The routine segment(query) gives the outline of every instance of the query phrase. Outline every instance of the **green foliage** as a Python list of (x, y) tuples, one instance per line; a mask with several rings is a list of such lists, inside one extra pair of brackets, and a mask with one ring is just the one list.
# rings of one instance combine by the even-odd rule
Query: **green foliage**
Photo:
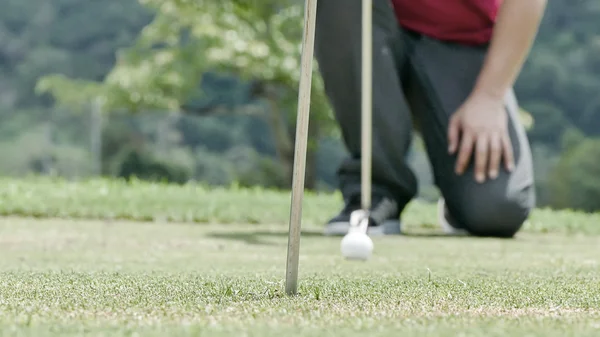
[[(150, 1), (141, 2), (155, 12), (154, 20), (141, 31), (134, 45), (119, 52), (117, 63), (102, 83), (68, 79), (61, 75), (48, 76), (39, 80), (37, 88), (39, 94), (51, 94), (62, 105), (78, 109), (92, 101), (100, 103), (104, 111), (145, 111), (149, 110), (170, 111), (188, 110), (194, 106), (193, 102), (206, 95), (202, 84), (205, 74), (212, 72), (234, 74), (239, 79), (253, 84), (252, 96), (266, 103), (243, 109), (229, 109), (229, 113), (251, 114), (256, 112), (268, 123), (279, 163), (271, 166), (271, 160), (265, 159), (267, 164), (259, 167), (273, 169), (280, 168), (288, 187), (291, 181), (291, 173), (300, 69), (300, 56), (303, 25), (303, 3), (296, 1), (238, 1), (224, 2), (202, 1)], [(333, 134), (336, 128), (316, 65), (313, 69), (313, 85), (311, 99), (311, 119), (309, 153), (317, 151), (317, 144), (323, 134)], [(316, 183), (316, 176), (308, 174), (307, 187), (312, 188)], [(315, 165), (311, 158), (307, 164), (309, 172), (314, 172)]]
[[(117, 63), (101, 85), (94, 82), (69, 80), (62, 76), (49, 76), (41, 79), (37, 87), (39, 93), (50, 93), (62, 104), (77, 106), (99, 97), (107, 111), (118, 109), (134, 110), (151, 109), (177, 110), (195, 95), (204, 73), (215, 70), (235, 74), (241, 78), (270, 84), (283, 93), (279, 98), (293, 113), (297, 98), (297, 93), (300, 71), (300, 57), (303, 16), (302, 3), (295, 1), (236, 1), (224, 2), (202, 1), (191, 2), (174, 0), (168, 1), (149, 1), (141, 2), (156, 11), (153, 21), (143, 29), (134, 46), (120, 52)], [(314, 66), (312, 108), (316, 123), (332, 122), (332, 118), (319, 74)]]
[(588, 211), (600, 211), (600, 160), (600, 139), (587, 139), (576, 145), (569, 144), (569, 149), (564, 153), (555, 169), (548, 178), (548, 186), (552, 194), (552, 206), (560, 208), (573, 208)]
[(561, 141), (562, 148), (564, 153), (568, 153), (572, 150), (576, 149), (580, 144), (586, 141), (585, 135), (579, 129), (571, 127), (566, 129), (562, 136)]
[(0, 142), (0, 156), (4, 159), (0, 161), (0, 170), (4, 175), (21, 176), (33, 173), (42, 174), (59, 175), (65, 177), (83, 177), (91, 175), (90, 154), (79, 146), (73, 144), (58, 146), (54, 145), (47, 140), (50, 135), (48, 125), (41, 125), (21, 134), (16, 140)]
[[(281, 188), (287, 185), (287, 177), (283, 176), (281, 165), (272, 155), (272, 149), (268, 148), (259, 153), (250, 133), (257, 131), (257, 127), (249, 116), (216, 116), (203, 118), (183, 115), (170, 120), (161, 113), (148, 114), (133, 116), (126, 114), (112, 114), (104, 125), (102, 154), (103, 174), (109, 176), (122, 176), (124, 161), (133, 153), (143, 154), (144, 160), (137, 161), (136, 168), (129, 167), (128, 172), (138, 172), (133, 175), (140, 179), (156, 179), (144, 173), (148, 168), (149, 162), (159, 160), (161, 166), (186, 168), (186, 179), (191, 179), (211, 185), (229, 185), (235, 182), (245, 186), (252, 186), (256, 185)], [(246, 145), (240, 145), (249, 137), (251, 141)], [(327, 164), (322, 170), (328, 170)]]
[(97, 83), (84, 80), (73, 80), (61, 74), (44, 76), (37, 84), (35, 89), (37, 93), (42, 94), (50, 93), (64, 106), (76, 111), (80, 111), (89, 106), (90, 102), (100, 99), (101, 103), (106, 88)]
[(558, 148), (560, 147), (560, 141), (562, 133), (569, 127), (569, 120), (565, 117), (564, 113), (551, 104), (544, 102), (531, 102), (525, 104), (525, 108), (533, 115), (536, 116), (533, 126), (529, 131), (529, 136), (532, 141), (536, 141), (545, 144)]
[[(32, 0), (28, 1), (10, 0), (2, 0), (0, 15), (0, 75), (0, 86), (3, 92), (0, 101), (0, 107), (15, 109), (39, 106), (49, 106), (47, 97), (35, 95), (34, 88), (39, 78), (51, 74), (60, 74), (73, 78), (95, 81), (103, 78), (114, 63), (114, 51), (130, 44), (139, 30), (149, 21), (149, 13), (134, 0), (107, 0), (100, 2), (93, 0)], [(57, 86), (63, 82), (58, 81)]]
[(519, 117), (521, 122), (526, 130), (530, 130), (533, 128), (534, 122), (533, 115), (528, 111), (520, 107), (519, 112)]
[(192, 173), (191, 168), (182, 164), (157, 158), (151, 153), (147, 151), (141, 151), (131, 150), (125, 157), (120, 164), (119, 170), (117, 176), (129, 180), (133, 177), (150, 181), (162, 181), (168, 183), (173, 183), (184, 184), (190, 180)]
[(580, 0), (576, 5), (570, 0), (548, 1), (548, 7), (537, 40), (523, 72), (519, 78), (516, 89), (521, 102), (532, 114), (536, 124), (531, 131), (533, 141), (559, 147), (556, 142), (566, 127), (572, 126), (578, 128), (588, 137), (600, 135), (600, 117), (597, 96), (600, 91), (600, 77), (597, 72), (599, 43), (597, 37), (600, 8), (596, 0)]
[(251, 165), (247, 165), (243, 168), (238, 169), (236, 175), (236, 181), (240, 187), (262, 186), (271, 189), (285, 189), (289, 184), (287, 177), (284, 173), (284, 169), (281, 167), (281, 163), (268, 158), (257, 156), (259, 155), (255, 154)]

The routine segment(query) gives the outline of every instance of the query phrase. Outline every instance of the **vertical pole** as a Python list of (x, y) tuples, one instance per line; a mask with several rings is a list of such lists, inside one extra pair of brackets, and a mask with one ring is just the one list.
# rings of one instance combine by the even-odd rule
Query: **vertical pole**
[(361, 203), (363, 210), (368, 211), (371, 205), (372, 149), (372, 0), (362, 0), (362, 92), (361, 107), (362, 111), (361, 134), (362, 139), (361, 142), (362, 146), (361, 153)]
[(317, 0), (305, 0), (304, 24), (301, 57), (301, 69), (299, 88), (297, 118), (295, 147), (291, 201), (287, 258), (285, 292), (289, 295), (295, 295), (297, 291), (299, 260), (299, 252), (301, 229), (302, 206), (304, 194), (304, 188), (308, 139), (308, 131), (310, 108), (310, 99), (312, 84), (313, 63), (316, 17), (316, 8)]

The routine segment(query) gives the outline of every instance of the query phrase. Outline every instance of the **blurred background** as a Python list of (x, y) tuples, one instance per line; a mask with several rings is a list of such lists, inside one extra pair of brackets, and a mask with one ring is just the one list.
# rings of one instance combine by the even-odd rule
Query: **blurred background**
[[(81, 179), (98, 176), (156, 180), (181, 183), (192, 180), (214, 185), (259, 186), (286, 189), (290, 187), (293, 157), (299, 62), (304, 3), (297, 0), (235, 0), (229, 1), (139, 0), (0, 0), (0, 175), (17, 177), (32, 174)], [(600, 209), (600, 0), (552, 0), (549, 4), (537, 41), (516, 86), (534, 153), (539, 205), (593, 211)], [(306, 188), (331, 192), (336, 186), (335, 170), (345, 153), (319, 78), (315, 71), (313, 91)], [(420, 179), (420, 198), (433, 200), (437, 193), (431, 182), (429, 165), (420, 140), (416, 138), (410, 161)]]

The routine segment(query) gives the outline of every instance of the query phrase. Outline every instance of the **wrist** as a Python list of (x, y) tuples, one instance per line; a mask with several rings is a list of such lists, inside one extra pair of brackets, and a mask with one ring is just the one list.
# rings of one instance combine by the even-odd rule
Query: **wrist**
[(476, 86), (473, 90), (471, 96), (484, 99), (491, 100), (504, 100), (506, 94), (510, 88), (502, 86), (501, 87), (497, 86), (496, 87), (488, 86)]

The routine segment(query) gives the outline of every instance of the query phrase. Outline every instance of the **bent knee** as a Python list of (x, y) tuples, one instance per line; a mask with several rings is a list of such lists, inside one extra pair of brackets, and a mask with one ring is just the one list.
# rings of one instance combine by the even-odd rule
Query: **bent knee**
[(461, 225), (473, 235), (477, 236), (492, 237), (511, 238), (520, 230), (534, 207), (535, 201), (535, 196), (533, 187), (528, 187), (512, 195), (508, 195), (500, 193), (474, 194), (463, 197), (459, 205), (458, 216)]

